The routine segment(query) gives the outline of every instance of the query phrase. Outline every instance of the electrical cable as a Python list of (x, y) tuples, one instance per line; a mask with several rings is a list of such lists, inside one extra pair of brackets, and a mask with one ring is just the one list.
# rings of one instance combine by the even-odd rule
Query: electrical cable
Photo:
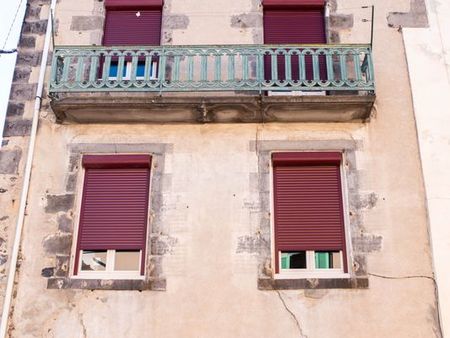
[(0, 54), (12, 54), (17, 52), (17, 49), (13, 49), (9, 50), (0, 50)]
[(16, 10), (14, 17), (7, 34), (5, 41), (3, 45), (2, 50), (4, 50), (8, 41), (10, 35), (13, 28), (19, 12), (22, 4), (23, 2), (23, 0), (20, 0), (19, 4)]

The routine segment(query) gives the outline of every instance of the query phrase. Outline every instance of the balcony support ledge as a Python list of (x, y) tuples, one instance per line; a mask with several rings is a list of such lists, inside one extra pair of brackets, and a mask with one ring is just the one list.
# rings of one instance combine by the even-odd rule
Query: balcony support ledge
[(146, 93), (96, 93), (90, 94), (82, 93), (61, 94), (51, 99), (51, 106), (59, 123), (230, 123), (294, 122), (361, 122), (369, 119), (375, 99), (375, 95), (338, 95), (276, 96), (254, 95), (214, 96), (187, 96), (186, 94), (157, 96)]

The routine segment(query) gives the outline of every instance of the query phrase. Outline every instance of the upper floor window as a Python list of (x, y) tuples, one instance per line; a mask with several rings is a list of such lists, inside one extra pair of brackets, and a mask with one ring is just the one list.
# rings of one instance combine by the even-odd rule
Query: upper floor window
[(276, 273), (285, 276), (305, 276), (309, 275), (313, 277), (343, 275), (348, 271), (344, 221), (343, 200), (341, 177), (341, 170), (342, 154), (333, 152), (294, 153), (288, 152), (281, 152), (272, 154), (273, 168), (274, 198), (274, 221), (275, 267)]
[[(263, 0), (264, 10), (263, 22), (264, 32), (264, 43), (277, 45), (282, 44), (326, 44), (325, 19), (325, 0), (288, 0), (284, 1), (276, 0)], [(305, 55), (305, 73), (302, 77), (300, 72), (298, 55), (292, 55), (291, 60), (291, 76), (292, 80), (299, 80), (303, 77), (308, 80), (313, 79), (312, 55)], [(278, 79), (282, 80), (286, 79), (285, 56), (278, 56), (277, 69)], [(319, 56), (320, 75), (320, 79), (325, 79), (327, 78), (325, 57)], [(266, 80), (270, 79), (272, 70), (271, 60), (270, 57), (265, 57), (265, 74)]]
[[(161, 35), (162, 5), (162, 0), (105, 0), (106, 15), (104, 29), (103, 46), (155, 46), (160, 45)], [(132, 65), (131, 58), (126, 58), (123, 65), (122, 76), (122, 80), (130, 80), (132, 71)], [(144, 79), (145, 73), (145, 57), (140, 57), (135, 70), (136, 79), (140, 80)], [(114, 80), (118, 79), (119, 63), (117, 58), (113, 58), (110, 65), (109, 79)], [(148, 67), (149, 78), (154, 79), (157, 75), (157, 60), (155, 57)]]

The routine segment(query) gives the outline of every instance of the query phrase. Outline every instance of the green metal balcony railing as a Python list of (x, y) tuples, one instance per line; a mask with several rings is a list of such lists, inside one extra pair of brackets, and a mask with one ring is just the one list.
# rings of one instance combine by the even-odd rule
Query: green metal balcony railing
[(236, 45), (208, 46), (129, 46), (107, 47), (95, 46), (83, 47), (71, 46), (55, 48), (52, 64), (50, 87), (50, 93), (69, 92), (103, 92), (108, 91), (163, 92), (244, 91), (257, 91), (261, 92), (274, 91), (331, 91), (374, 92), (374, 75), (371, 50), (370, 45)]

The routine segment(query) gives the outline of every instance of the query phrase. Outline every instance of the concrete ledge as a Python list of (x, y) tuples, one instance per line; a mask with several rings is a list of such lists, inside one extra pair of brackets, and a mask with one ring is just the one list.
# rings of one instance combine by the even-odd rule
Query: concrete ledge
[(273, 122), (335, 122), (364, 121), (369, 118), (375, 99), (374, 95), (337, 95), (315, 96), (260, 96), (256, 95), (214, 96), (169, 95), (165, 96), (157, 96), (147, 93), (65, 93), (51, 99), (51, 106), (59, 123), (250, 123)]
[(63, 277), (61, 278), (49, 278), (47, 284), (47, 289), (75, 289), (98, 290), (131, 290), (142, 291), (146, 290), (161, 291), (166, 291), (166, 279), (150, 280), (121, 280), (81, 279)]
[(292, 279), (284, 279), (262, 278), (258, 278), (258, 290), (285, 290), (308, 289), (367, 289), (369, 286), (369, 279), (364, 277), (360, 278), (324, 278)]

